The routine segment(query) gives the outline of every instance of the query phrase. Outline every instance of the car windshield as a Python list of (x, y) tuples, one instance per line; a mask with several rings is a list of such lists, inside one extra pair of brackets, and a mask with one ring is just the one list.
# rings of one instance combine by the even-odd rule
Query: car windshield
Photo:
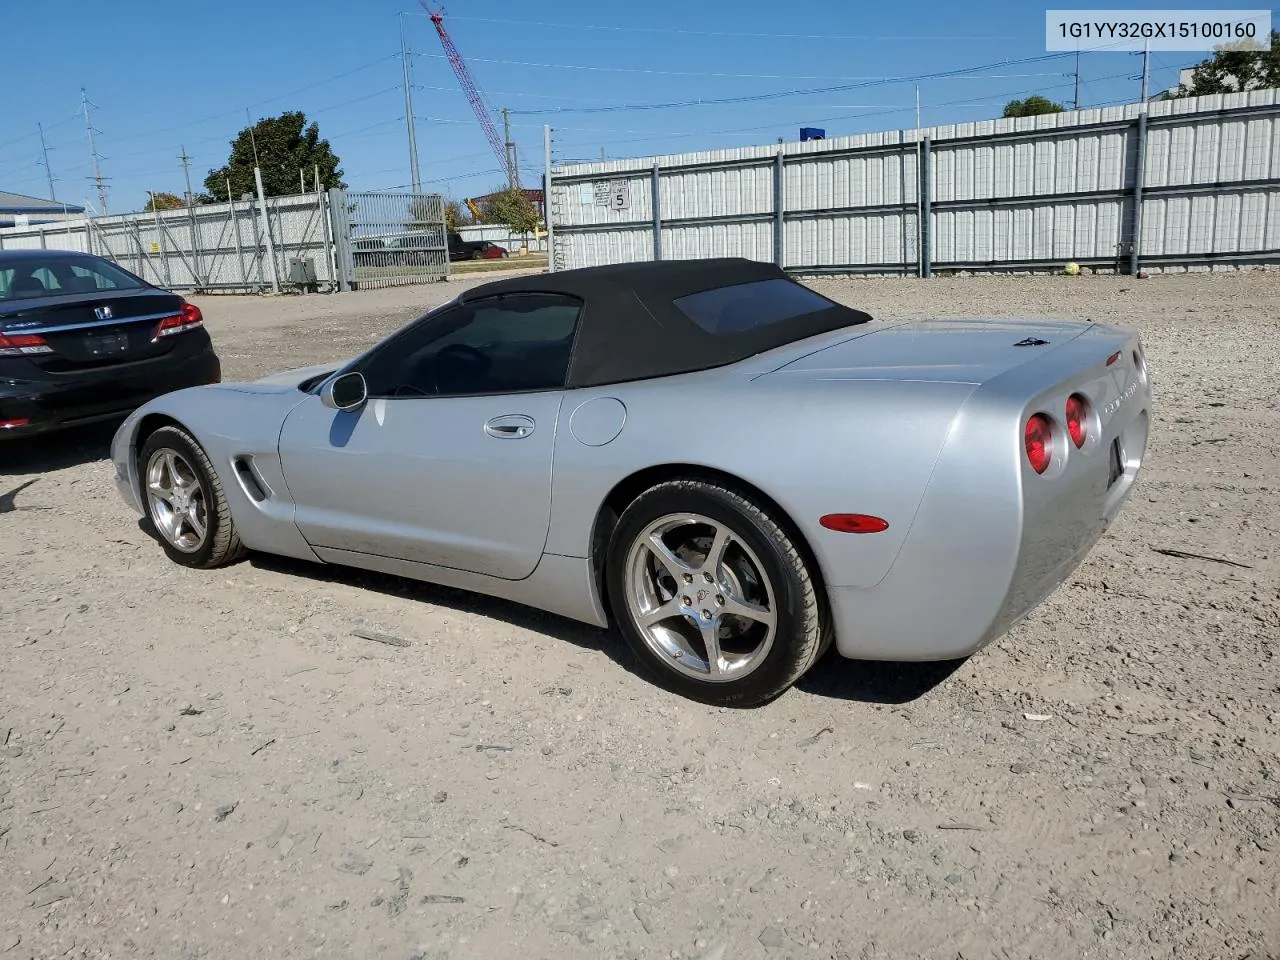
[(107, 261), (96, 257), (28, 256), (6, 258), (0, 255), (0, 300), (15, 300), (76, 294), (91, 294), (101, 291), (129, 290), (140, 289), (146, 285), (140, 279)]
[(837, 304), (803, 286), (784, 277), (714, 288), (674, 299), (675, 306), (703, 329), (714, 334), (729, 334), (746, 332), (804, 315), (830, 309)]

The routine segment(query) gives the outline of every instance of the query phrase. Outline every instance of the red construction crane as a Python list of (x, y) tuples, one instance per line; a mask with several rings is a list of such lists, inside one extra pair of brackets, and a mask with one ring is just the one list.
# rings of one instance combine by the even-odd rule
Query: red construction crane
[(433, 10), (425, 0), (418, 0), (426, 11), (438, 34), (448, 60), (500, 164), (507, 173), (510, 186), (520, 190), (521, 186), (518, 165), (515, 159), (514, 143), (504, 142), (497, 132), (491, 110), (476, 85), (465, 62), (445, 28), (443, 23), (444, 9)]

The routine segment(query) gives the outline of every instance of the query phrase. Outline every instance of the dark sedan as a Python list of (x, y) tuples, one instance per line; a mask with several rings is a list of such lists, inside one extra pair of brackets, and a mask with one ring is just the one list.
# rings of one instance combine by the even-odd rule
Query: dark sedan
[(199, 309), (177, 294), (155, 287), (104, 258), (77, 252), (45, 250), (0, 251), (0, 438), (15, 437), (122, 416), (154, 397), (186, 387), (220, 382), (222, 370)]

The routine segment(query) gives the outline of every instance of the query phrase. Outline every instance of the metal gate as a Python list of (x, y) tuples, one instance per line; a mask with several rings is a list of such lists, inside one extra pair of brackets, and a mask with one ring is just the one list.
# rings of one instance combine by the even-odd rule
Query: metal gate
[(450, 275), (444, 198), (438, 194), (371, 192), (357, 193), (334, 190), (329, 194), (340, 275), (347, 289), (361, 289), (414, 284), (447, 279)]
[(189, 207), (171, 211), (92, 218), (87, 221), (87, 250), (115, 261), (144, 279), (167, 289), (200, 291), (330, 289), (337, 287), (331, 252), (327, 194), (317, 193), (271, 198), (266, 201), (266, 217), (256, 199)]

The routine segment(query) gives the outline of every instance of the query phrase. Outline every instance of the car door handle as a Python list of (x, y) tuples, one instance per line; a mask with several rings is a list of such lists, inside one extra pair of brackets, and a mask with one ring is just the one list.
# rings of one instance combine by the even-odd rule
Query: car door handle
[(491, 419), (485, 423), (484, 430), (489, 436), (500, 439), (515, 439), (527, 437), (534, 431), (535, 421), (530, 417), (523, 415), (505, 415)]

